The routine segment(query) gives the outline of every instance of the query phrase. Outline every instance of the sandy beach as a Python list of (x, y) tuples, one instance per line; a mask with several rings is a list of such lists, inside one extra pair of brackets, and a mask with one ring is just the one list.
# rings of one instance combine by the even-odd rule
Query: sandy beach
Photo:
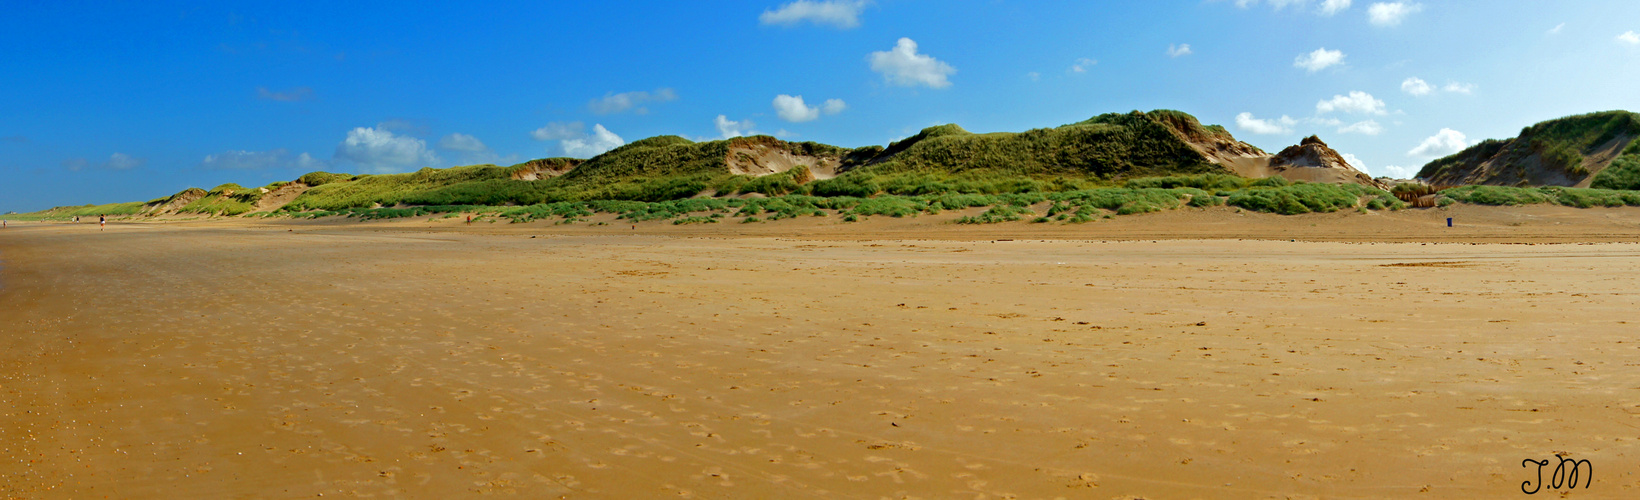
[(1020, 223), (965, 228), (936, 217), (843, 224), (831, 217), (756, 224), (601, 226), (410, 220), (384, 222), (211, 220), (89, 225), (18, 223), (0, 236), (0, 498), (453, 498), (491, 494), (538, 498), (1466, 498), (1517, 496), (1536, 472), (1520, 462), (1563, 455), (1593, 464), (1593, 484), (1577, 498), (1632, 498), (1640, 464), (1640, 209), (1460, 208), (1278, 217), (1224, 209), (1173, 211), (1070, 226)]

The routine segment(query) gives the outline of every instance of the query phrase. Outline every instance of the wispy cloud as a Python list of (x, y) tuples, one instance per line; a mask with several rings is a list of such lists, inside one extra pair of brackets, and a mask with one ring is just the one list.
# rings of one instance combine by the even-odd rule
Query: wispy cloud
[(1447, 92), (1466, 94), (1472, 93), (1475, 89), (1476, 85), (1468, 83), (1450, 82), (1441, 88)]
[(1167, 53), (1170, 57), (1176, 58), (1192, 54), (1193, 52), (1189, 44), (1170, 45), (1170, 43)]
[(1349, 8), (1352, 4), (1352, 0), (1323, 0), (1318, 9), (1319, 14), (1323, 16), (1332, 16)]
[(319, 160), (304, 152), (293, 157), (286, 149), (281, 148), (268, 151), (255, 151), (233, 150), (205, 156), (199, 165), (201, 169), (214, 170), (261, 170), (283, 168), (295, 168), (309, 170), (318, 170), (329, 166), (326, 162)]
[(257, 91), (259, 99), (283, 102), (294, 102), (307, 100), (311, 98), (313, 94), (313, 89), (309, 87), (297, 87), (282, 91), (274, 91), (264, 87), (258, 87)]
[(116, 170), (127, 170), (137, 168), (146, 164), (146, 159), (134, 157), (123, 153), (116, 152), (112, 154), (108, 160), (102, 164), (104, 167)]
[(110, 155), (108, 159), (94, 164), (85, 158), (71, 158), (61, 162), (62, 167), (70, 171), (81, 171), (93, 167), (109, 170), (129, 170), (138, 168), (146, 164), (146, 159), (136, 157), (123, 153), (117, 152)]
[(1071, 73), (1084, 73), (1098, 64), (1098, 61), (1090, 58), (1079, 58), (1066, 70)]
[(1411, 77), (1403, 81), (1401, 88), (1405, 93), (1415, 96), (1426, 96), (1432, 94), (1437, 90), (1450, 93), (1471, 94), (1477, 87), (1475, 84), (1450, 81), (1443, 86), (1438, 88), (1419, 78), (1415, 77)]
[(1373, 136), (1379, 135), (1384, 131), (1384, 127), (1374, 120), (1366, 120), (1338, 128), (1338, 132), (1342, 134), (1359, 134)]
[(475, 136), (459, 133), (450, 133), (439, 140), (438, 147), (444, 150), (453, 152), (458, 158), (459, 164), (467, 165), (509, 163), (516, 159), (516, 154), (505, 158), (501, 157)]
[(485, 152), (490, 151), (490, 148), (477, 138), (471, 135), (456, 133), (452, 133), (443, 137), (438, 144), (439, 148), (448, 150), (470, 152)]
[(672, 101), (678, 98), (677, 92), (669, 88), (662, 88), (652, 92), (644, 91), (627, 92), (616, 94), (611, 92), (602, 98), (592, 100), (588, 105), (589, 109), (595, 113), (603, 115), (625, 112), (631, 110), (638, 114), (647, 114), (649, 111), (645, 104), (650, 103), (659, 103)]
[(531, 132), (531, 136), (535, 139), (540, 141), (572, 139), (585, 136), (585, 125), (581, 122), (578, 121), (574, 122), (553, 122)]
[(1640, 33), (1636, 33), (1635, 31), (1628, 31), (1616, 37), (1618, 41), (1631, 45), (1640, 45)]
[[(1352, 0), (1321, 0), (1315, 11), (1320, 16), (1331, 16), (1348, 9), (1353, 4)], [(1273, 9), (1279, 11), (1292, 7), (1296, 10), (1304, 10), (1311, 4), (1311, 0), (1262, 0), (1264, 4), (1268, 5)], [(1261, 3), (1260, 0), (1235, 0), (1234, 3), (1237, 7), (1245, 9)]]

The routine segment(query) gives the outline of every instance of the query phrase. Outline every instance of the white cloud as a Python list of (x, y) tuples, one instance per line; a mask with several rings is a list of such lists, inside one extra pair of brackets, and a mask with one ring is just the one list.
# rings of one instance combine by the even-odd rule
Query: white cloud
[(1359, 171), (1366, 172), (1367, 170), (1365, 163), (1353, 154), (1347, 153), (1342, 153), (1341, 155), (1349, 165)]
[(1635, 31), (1628, 31), (1616, 37), (1618, 41), (1632, 45), (1640, 45), (1640, 33), (1636, 33)]
[(1264, 135), (1283, 135), (1292, 133), (1292, 126), (1296, 125), (1297, 121), (1285, 115), (1277, 119), (1266, 120), (1262, 119), (1256, 119), (1251, 113), (1243, 112), (1234, 117), (1239, 129), (1253, 134)]
[(1406, 167), (1391, 165), (1387, 165), (1383, 167), (1384, 175), (1398, 179), (1411, 179), (1416, 176), (1418, 169), (1411, 167)]
[(1408, 156), (1431, 159), (1445, 156), (1459, 152), (1469, 145), (1465, 134), (1449, 128), (1443, 128), (1435, 135), (1425, 139), (1419, 145), (1408, 152)]
[(835, 115), (847, 110), (847, 105), (842, 99), (828, 99), (823, 104), (821, 108), (822, 112), (828, 115)]
[(450, 150), (468, 152), (489, 152), (491, 149), (474, 136), (458, 133), (453, 133), (444, 137), (439, 141), (438, 146), (443, 149)]
[(337, 147), (334, 154), (335, 159), (353, 162), (367, 173), (393, 173), (439, 164), (440, 160), (435, 153), (428, 149), (424, 141), (413, 137), (397, 135), (383, 128), (358, 127), (350, 131), (347, 136)]
[(821, 114), (832, 115), (840, 113), (847, 108), (846, 103), (839, 99), (828, 99), (820, 106), (808, 106), (802, 96), (792, 96), (783, 94), (777, 96), (772, 103), (780, 119), (790, 122), (803, 122), (812, 121), (819, 118)]
[(818, 119), (820, 115), (820, 108), (806, 105), (802, 96), (793, 96), (782, 94), (774, 98), (773, 105), (779, 117), (783, 120), (794, 123), (812, 121)]
[(590, 101), (588, 105), (589, 109), (598, 114), (608, 114), (619, 113), (632, 110), (638, 114), (648, 114), (648, 109), (642, 105), (652, 102), (658, 103), (672, 101), (678, 98), (676, 92), (669, 88), (663, 88), (652, 92), (641, 91), (627, 92), (618, 94), (610, 93), (604, 97)]
[(535, 139), (540, 141), (572, 139), (585, 137), (585, 125), (581, 122), (577, 121), (575, 122), (556, 122), (550, 123), (531, 132), (531, 136)]
[(917, 53), (918, 44), (910, 38), (900, 38), (893, 50), (870, 53), (869, 60), (871, 69), (884, 75), (885, 80), (890, 84), (911, 87), (922, 85), (937, 89), (952, 86), (948, 78), (957, 71), (953, 66), (927, 55)]
[[(1352, 4), (1352, 0), (1322, 0), (1316, 10), (1317, 14), (1324, 16), (1331, 16), (1348, 9)], [(1289, 7), (1302, 8), (1310, 4), (1311, 0), (1264, 0), (1266, 4), (1270, 5), (1273, 9), (1279, 11)], [(1235, 6), (1244, 9), (1259, 3), (1259, 0), (1235, 0)]]
[(591, 137), (584, 137), (565, 139), (561, 141), (561, 146), (566, 156), (581, 158), (590, 158), (598, 155), (625, 144), (624, 139), (606, 129), (600, 124), (595, 124)]
[(1294, 66), (1305, 70), (1311, 73), (1317, 72), (1329, 67), (1342, 64), (1346, 56), (1340, 50), (1328, 51), (1323, 47), (1307, 54), (1301, 55), (1295, 58)]
[(1560, 33), (1566, 25), (1566, 23), (1561, 23), (1547, 31), (1546, 34), (1551, 35), (1556, 35)]
[(1473, 84), (1454, 82), (1450, 82), (1443, 87), (1443, 90), (1447, 92), (1467, 94), (1472, 93), (1476, 86)]
[(1354, 133), (1375, 136), (1383, 132), (1384, 128), (1374, 120), (1366, 120), (1339, 128), (1338, 132), (1342, 134), (1349, 134)]
[(1068, 70), (1069, 72), (1076, 73), (1084, 73), (1090, 68), (1098, 64), (1098, 61), (1087, 58), (1079, 58)]
[(204, 169), (217, 170), (257, 170), (277, 168), (305, 168), (318, 169), (326, 167), (325, 163), (314, 158), (306, 153), (293, 157), (288, 150), (281, 148), (268, 151), (231, 151), (205, 156), (199, 166)]
[(757, 133), (752, 129), (755, 125), (752, 121), (748, 119), (737, 121), (727, 119), (726, 115), (718, 115), (714, 120), (714, 124), (723, 139), (753, 135)]
[(1424, 7), (1418, 3), (1402, 2), (1384, 3), (1373, 3), (1368, 9), (1368, 19), (1371, 24), (1381, 27), (1390, 27), (1399, 25), (1407, 16), (1421, 11)]
[(1027, 78), (1034, 82), (1036, 81), (1040, 81), (1041, 75), (1039, 72), (1028, 72), (1026, 75)]
[(595, 125), (591, 136), (587, 135), (583, 122), (552, 122), (531, 132), (532, 138), (541, 141), (558, 140), (563, 155), (573, 157), (588, 158), (598, 155), (625, 144), (624, 139), (606, 129), (601, 125)]
[(1348, 96), (1336, 95), (1331, 99), (1319, 101), (1316, 106), (1318, 115), (1335, 111), (1356, 114), (1367, 114), (1382, 115), (1386, 114), (1385, 104), (1382, 100), (1378, 100), (1368, 93), (1359, 91), (1351, 91)]
[(1324, 0), (1319, 8), (1319, 13), (1324, 16), (1331, 16), (1348, 9), (1352, 4), (1352, 0)]
[(320, 170), (328, 168), (329, 164), (325, 161), (319, 160), (305, 152), (297, 156), (295, 164), (296, 168), (306, 171)]
[(1419, 78), (1412, 77), (1403, 81), (1400, 88), (1407, 93), (1416, 96), (1421, 96), (1428, 95), (1435, 89), (1425, 81)]
[(1193, 52), (1189, 44), (1170, 45), (1167, 52), (1169, 56), (1175, 58), (1192, 54)]
[(860, 11), (871, 2), (864, 0), (851, 1), (843, 0), (827, 0), (821, 1), (799, 0), (784, 5), (775, 10), (763, 12), (759, 17), (761, 24), (791, 26), (805, 21), (817, 24), (831, 25), (838, 28), (847, 29), (858, 27)]

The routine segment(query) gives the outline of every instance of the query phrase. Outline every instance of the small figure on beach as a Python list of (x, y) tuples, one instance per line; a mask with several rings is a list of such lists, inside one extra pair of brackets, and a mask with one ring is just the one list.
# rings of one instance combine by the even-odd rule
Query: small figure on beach
[(466, 222), (466, 224), (470, 225), (472, 221), (472, 217), (471, 215), (467, 215)]
[(106, 216), (102, 215), (99, 215), (99, 231), (105, 230), (106, 224)]

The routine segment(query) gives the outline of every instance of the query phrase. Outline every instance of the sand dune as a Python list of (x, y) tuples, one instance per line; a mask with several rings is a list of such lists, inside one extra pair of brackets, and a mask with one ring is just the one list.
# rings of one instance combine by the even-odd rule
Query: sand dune
[[(1090, 241), (1062, 239), (1058, 228), (1017, 224), (968, 230), (913, 219), (839, 229), (818, 220), (713, 228), (646, 225), (639, 229), (412, 221), (389, 223), (188, 223), (15, 226), (0, 234), (0, 482), (0, 496), (23, 498), (452, 497), (505, 493), (524, 497), (1167, 498), (1467, 498), (1515, 495), (1531, 474), (1519, 461), (1566, 453), (1596, 465), (1591, 497), (1632, 497), (1640, 431), (1640, 340), (1635, 339), (1640, 244), (1526, 245), (1285, 241), (1372, 236), (1375, 227), (1438, 231), (1439, 212), (1406, 211), (1397, 225), (1367, 216), (1253, 217), (1240, 227), (1223, 214), (1168, 213), (1085, 224)], [(1458, 229), (1477, 241), (1495, 241), (1487, 230), (1540, 242), (1573, 235), (1635, 240), (1634, 212), (1534, 212), (1526, 225), (1499, 213), (1456, 213), (1492, 224)], [(1149, 240), (1154, 234), (1209, 234), (1222, 224), (1283, 241)]]

